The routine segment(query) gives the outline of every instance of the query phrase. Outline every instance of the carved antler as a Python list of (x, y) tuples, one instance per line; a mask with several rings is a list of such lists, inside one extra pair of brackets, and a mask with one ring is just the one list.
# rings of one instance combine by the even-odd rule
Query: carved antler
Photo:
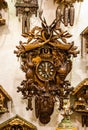
[(47, 23), (45, 19), (46, 18), (42, 18), (43, 10), (39, 11), (39, 17), (42, 22), (42, 25), (45, 29), (47, 27)]

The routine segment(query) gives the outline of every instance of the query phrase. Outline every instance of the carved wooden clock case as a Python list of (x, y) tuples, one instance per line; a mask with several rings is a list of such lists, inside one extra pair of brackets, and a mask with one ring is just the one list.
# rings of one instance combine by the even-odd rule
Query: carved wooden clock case
[(69, 81), (65, 80), (67, 75), (71, 71), (72, 67), (72, 65), (71, 56), (76, 57), (79, 52), (76, 46), (74, 46), (74, 42), (69, 43), (67, 42), (67, 38), (71, 38), (69, 37), (73, 36), (66, 31), (63, 31), (61, 28), (57, 29), (55, 28), (57, 23), (57, 20), (55, 19), (52, 24), (48, 26), (45, 19), (42, 19), (42, 15), (41, 11), (39, 15), (42, 22), (42, 27), (37, 27), (39, 26), (34, 27), (28, 34), (23, 34), (23, 36), (27, 38), (27, 42), (24, 42), (20, 41), (18, 46), (15, 47), (18, 49), (13, 52), (21, 59), (21, 68), (22, 70), (25, 74), (25, 80), (22, 81), (21, 84), (22, 87), (18, 87), (18, 92), (22, 92), (23, 98), (28, 100), (28, 103), (27, 110), (32, 110), (32, 98), (35, 97), (35, 114), (38, 119), (39, 117), (40, 122), (44, 124), (46, 124), (50, 121), (50, 117), (52, 114), (54, 110), (54, 105), (56, 101), (56, 98), (58, 98), (60, 103), (59, 104), (59, 109), (63, 109), (63, 100), (68, 98), (69, 94), (71, 93), (73, 89), (70, 85)]

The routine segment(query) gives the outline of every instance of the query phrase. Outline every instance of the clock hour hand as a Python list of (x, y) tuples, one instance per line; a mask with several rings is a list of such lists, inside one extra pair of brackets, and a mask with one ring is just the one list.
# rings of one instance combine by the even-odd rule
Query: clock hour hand
[(45, 72), (48, 72), (48, 65), (46, 61), (45, 64)]

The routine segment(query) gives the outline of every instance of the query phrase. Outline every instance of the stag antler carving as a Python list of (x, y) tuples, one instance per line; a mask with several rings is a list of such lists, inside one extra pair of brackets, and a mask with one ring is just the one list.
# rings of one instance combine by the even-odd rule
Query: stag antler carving
[(19, 44), (21, 45), (15, 47), (19, 50), (14, 52), (18, 55), (18, 56), (24, 52), (29, 51), (38, 47), (40, 47), (48, 43), (50, 43), (52, 45), (56, 44), (55, 45), (55, 46), (60, 48), (60, 49), (68, 51), (71, 55), (72, 53), (74, 57), (75, 56), (80, 52), (75, 50), (78, 48), (74, 47), (74, 43), (73, 42), (71, 43), (67, 43), (67, 40), (65, 39), (72, 37), (72, 35), (66, 31), (62, 31), (62, 29), (61, 28), (57, 29), (55, 29), (55, 27), (57, 23), (58, 19), (56, 22), (56, 19), (54, 20), (50, 26), (48, 26), (45, 19), (43, 20), (41, 16), (42, 14), (42, 12), (40, 12), (40, 15), (39, 15), (42, 22), (42, 27), (37, 27), (37, 26), (32, 29), (32, 31), (27, 34), (22, 35), (27, 38), (28, 38), (28, 40), (25, 44), (25, 41), (23, 44), (20, 40)]

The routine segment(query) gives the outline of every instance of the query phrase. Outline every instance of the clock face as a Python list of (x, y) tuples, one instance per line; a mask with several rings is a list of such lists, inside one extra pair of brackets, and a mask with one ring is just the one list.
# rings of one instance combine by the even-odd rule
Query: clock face
[(53, 64), (49, 61), (43, 61), (38, 64), (40, 65), (38, 65), (36, 70), (38, 78), (44, 81), (52, 80), (54, 78), (55, 74), (55, 68)]

